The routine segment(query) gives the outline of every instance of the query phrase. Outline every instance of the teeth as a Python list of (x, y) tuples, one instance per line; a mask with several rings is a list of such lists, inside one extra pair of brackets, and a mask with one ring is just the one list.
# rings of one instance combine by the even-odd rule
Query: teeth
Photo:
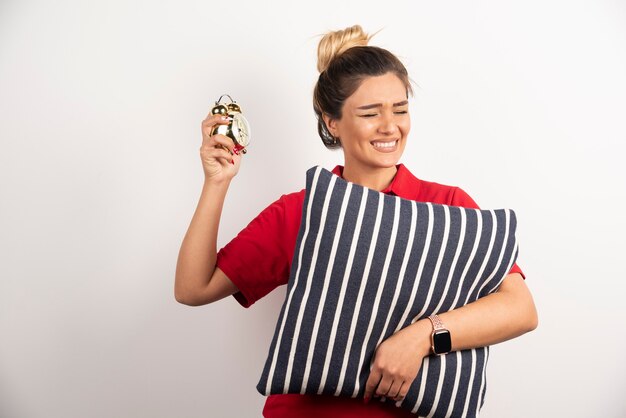
[(391, 142), (372, 142), (372, 145), (379, 148), (390, 148), (394, 147), (397, 141), (393, 141)]

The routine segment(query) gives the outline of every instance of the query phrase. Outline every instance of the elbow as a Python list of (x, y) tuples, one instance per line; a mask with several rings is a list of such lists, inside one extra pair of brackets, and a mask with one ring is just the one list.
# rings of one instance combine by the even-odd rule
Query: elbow
[(189, 306), (200, 306), (207, 303), (199, 303), (193, 296), (193, 295), (184, 294), (175, 292), (175, 299), (178, 303)]
[(517, 318), (512, 322), (515, 322), (519, 335), (533, 331), (538, 327), (538, 315), (534, 300), (524, 281), (519, 273), (515, 273), (516, 277), (509, 281), (509, 286), (505, 291), (507, 294), (506, 305), (510, 307), (512, 314)]
[(193, 305), (189, 302), (189, 298), (187, 295), (177, 288), (176, 288), (174, 292), (175, 299), (178, 303), (191, 306)]
[(175, 285), (174, 294), (175, 299), (178, 303), (189, 306), (198, 306), (197, 300), (197, 296), (194, 295), (194, 292), (187, 289), (183, 289), (182, 286)]
[(524, 309), (523, 321), (521, 325), (522, 333), (525, 333), (533, 331), (538, 327), (538, 314), (532, 298), (527, 304)]
[(238, 288), (217, 268), (209, 280), (198, 280), (197, 278), (194, 280), (177, 275), (176, 279), (174, 292), (176, 301), (189, 306), (200, 306), (213, 303), (237, 292)]
[(537, 311), (534, 305), (532, 307), (531, 313), (529, 316), (527, 323), (527, 328), (528, 326), (527, 332), (534, 331), (538, 326), (538, 316)]
[(509, 324), (510, 324), (513, 337), (521, 336), (522, 335), (535, 330), (538, 326), (538, 314), (532, 297), (529, 293), (526, 297), (515, 297), (507, 300), (505, 304), (509, 314)]
[(175, 300), (179, 303), (185, 305), (194, 307), (206, 305), (212, 303), (217, 299), (208, 298), (201, 290), (187, 289), (183, 289), (176, 286), (174, 292)]

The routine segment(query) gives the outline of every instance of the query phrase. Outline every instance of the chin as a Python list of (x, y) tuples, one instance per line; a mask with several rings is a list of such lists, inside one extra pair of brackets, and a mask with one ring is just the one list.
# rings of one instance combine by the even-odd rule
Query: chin
[(378, 163), (376, 164), (379, 165), (385, 168), (392, 167), (398, 164), (400, 159), (402, 155), (402, 153), (394, 153), (384, 156), (379, 156), (374, 160)]
[(378, 168), (390, 168), (394, 167), (398, 164), (399, 160), (399, 158), (395, 158), (393, 159), (388, 159), (381, 161), (377, 161), (374, 165)]

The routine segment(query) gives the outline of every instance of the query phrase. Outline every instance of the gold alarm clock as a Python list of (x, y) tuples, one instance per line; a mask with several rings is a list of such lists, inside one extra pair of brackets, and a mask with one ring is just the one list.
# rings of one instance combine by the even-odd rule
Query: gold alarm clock
[[(229, 117), (229, 123), (216, 125), (213, 128), (210, 135), (219, 134), (229, 137), (235, 144), (234, 151), (236, 154), (243, 153), (247, 153), (246, 147), (250, 144), (250, 127), (248, 122), (243, 115), (241, 108), (229, 95), (224, 94), (216, 101), (214, 106), (211, 111), (212, 114), (218, 114)], [(224, 97), (228, 97), (231, 103), (220, 103)]]

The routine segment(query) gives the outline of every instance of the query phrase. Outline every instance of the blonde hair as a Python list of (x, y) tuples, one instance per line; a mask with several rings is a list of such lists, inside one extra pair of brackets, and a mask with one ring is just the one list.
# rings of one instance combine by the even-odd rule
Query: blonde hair
[(360, 25), (355, 25), (345, 29), (327, 33), (321, 39), (318, 46), (318, 60), (317, 67), (320, 73), (313, 94), (313, 105), (318, 123), (318, 133), (325, 146), (330, 149), (341, 148), (341, 141), (331, 135), (323, 119), (324, 114), (333, 119), (341, 119), (343, 105), (346, 99), (356, 91), (364, 79), (392, 73), (400, 79), (406, 88), (407, 96), (413, 93), (406, 68), (397, 57), (386, 49), (367, 45), (372, 36), (364, 32)]
[(345, 29), (326, 33), (319, 42), (317, 55), (318, 55), (317, 69), (320, 73), (326, 70), (332, 60), (350, 48), (358, 46), (367, 46), (371, 36), (364, 32), (360, 25), (355, 25)]

